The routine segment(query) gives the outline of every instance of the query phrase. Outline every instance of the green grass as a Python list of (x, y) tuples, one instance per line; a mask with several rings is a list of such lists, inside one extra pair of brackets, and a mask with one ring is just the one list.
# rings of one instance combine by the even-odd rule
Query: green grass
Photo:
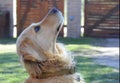
[(68, 50), (76, 53), (89, 54), (88, 51), (93, 51), (90, 53), (94, 53), (98, 51), (96, 49), (100, 48), (100, 47), (98, 44), (96, 47), (96, 43), (98, 42), (102, 42), (100, 41), (105, 42), (101, 39), (97, 39), (89, 38), (78, 38), (76, 39), (72, 38), (74, 39), (70, 38), (58, 38), (58, 41), (64, 43), (67, 49)]
[[(77, 66), (77, 71), (81, 73), (83, 76), (86, 82), (87, 83), (119, 83), (119, 70), (114, 68), (105, 66), (99, 65), (92, 61), (94, 60), (92, 58), (88, 58), (79, 56), (76, 56), (75, 59), (77, 63), (76, 68)], [(100, 39), (94, 38), (96, 39), (90, 38), (80, 38), (76, 39), (66, 38), (58, 38), (59, 41), (65, 44), (66, 48), (71, 51), (76, 53), (80, 53), (85, 55), (86, 54), (90, 54), (94, 53), (93, 54), (97, 53), (97, 50), (95, 49), (99, 49), (101, 47), (100, 44), (104, 43), (105, 41), (105, 39)], [(98, 44), (99, 42), (99, 45), (96, 45)]]
[(17, 54), (16, 53), (16, 48), (15, 43), (16, 39), (0, 39), (0, 83), (24, 83), (25, 77), (26, 79), (28, 75), (27, 74), (25, 70), (21, 65), (19, 61), (19, 58)]
[[(0, 83), (23, 83), (24, 79), (25, 79), (29, 76), (28, 75), (25, 70), (20, 64), (18, 55), (16, 53), (16, 48), (15, 43), (16, 39), (0, 39)], [(81, 73), (81, 74), (84, 78), (86, 82), (87, 83), (120, 83), (118, 82), (119, 80), (118, 71), (117, 69), (105, 66), (102, 66), (97, 64), (92, 61), (92, 58), (89, 58), (77, 56), (75, 59), (77, 63), (77, 71)], [(59, 41), (64, 43), (68, 50), (76, 52), (84, 52), (90, 50), (92, 51), (93, 50), (96, 48), (100, 48), (92, 44), (92, 43), (99, 42), (102, 40), (98, 40), (90, 38), (71, 39), (69, 38), (63, 39), (65, 38), (58, 38)]]
[(0, 83), (23, 83), (24, 79), (26, 78), (27, 74), (23, 68), (21, 66), (19, 62), (18, 57), (16, 54), (17, 53), (12, 52), (9, 52), (5, 53), (0, 53)]
[(86, 82), (87, 83), (119, 83), (119, 77), (118, 70), (110, 67), (104, 66), (99, 65), (93, 62), (92, 63), (92, 58), (89, 58), (77, 56), (78, 57), (75, 57), (76, 62), (77, 60), (77, 66), (76, 64), (77, 68), (77, 71), (81, 73), (83, 76)]

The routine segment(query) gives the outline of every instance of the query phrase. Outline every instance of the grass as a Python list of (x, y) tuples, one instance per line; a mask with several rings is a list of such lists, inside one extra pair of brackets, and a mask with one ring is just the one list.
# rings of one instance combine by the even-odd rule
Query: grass
[(76, 64), (77, 68), (77, 71), (81, 73), (83, 76), (86, 82), (87, 83), (119, 83), (119, 77), (118, 70), (110, 67), (99, 65), (91, 61), (93, 60), (90, 58), (82, 57), (78, 56), (76, 57), (75, 58), (76, 62), (77, 60), (77, 66)]
[[(87, 83), (119, 83), (119, 70), (114, 68), (105, 66), (99, 65), (92, 61), (94, 59), (85, 57), (77, 56), (76, 55), (75, 59), (77, 63), (76, 68), (77, 66), (77, 71), (80, 72), (83, 76), (86, 82)], [(92, 54), (92, 53), (94, 54), (98, 51), (95, 49), (99, 49), (102, 43), (106, 42), (105, 41), (104, 39), (100, 39), (86, 38), (73, 39), (69, 38), (59, 38), (58, 40), (61, 42), (65, 44), (66, 48), (70, 51), (71, 51), (75, 53), (80, 53), (84, 55), (87, 54)], [(99, 45), (97, 44), (98, 42), (99, 44)]]
[(27, 78), (27, 74), (24, 68), (23, 69), (19, 61), (18, 54), (17, 56), (16, 51), (15, 40), (17, 39), (0, 39), (0, 83), (23, 83), (24, 79)]
[(26, 78), (27, 74), (23, 68), (22, 68), (20, 64), (17, 56), (16, 53), (10, 52), (6, 53), (0, 53), (0, 68), (1, 66), (0, 71), (0, 83), (23, 83), (24, 79)]
[(100, 41), (105, 42), (101, 39), (97, 39), (89, 38), (80, 38), (76, 39), (68, 38), (58, 38), (58, 42), (59, 41), (63, 43), (64, 43), (67, 49), (68, 50), (72, 52), (79, 53), (88, 54), (88, 50), (93, 52), (91, 52), (91, 53), (95, 52), (94, 53), (98, 50), (95, 49), (97, 49), (101, 46), (97, 45), (96, 46), (96, 42), (102, 42)]
[[(23, 83), (24, 79), (28, 77), (28, 75), (25, 70), (20, 64), (19, 62), (18, 55), (16, 53), (16, 48), (15, 43), (16, 39), (0, 39), (0, 83)], [(81, 74), (84, 78), (86, 82), (87, 83), (119, 83), (119, 77), (118, 70), (117, 69), (105, 66), (102, 66), (97, 64), (92, 61), (92, 58), (88, 58), (79, 56), (76, 56), (75, 59), (77, 63), (76, 67), (78, 72), (82, 73)], [(98, 45), (97, 47), (91, 43), (100, 42), (101, 40), (102, 39), (98, 40), (97, 38), (97, 40), (90, 38), (73, 39), (69, 38), (63, 39), (65, 38), (59, 38), (58, 40), (61, 42), (63, 42), (68, 50), (75, 52), (84, 52), (88, 50), (95, 50), (95, 49), (100, 47)]]

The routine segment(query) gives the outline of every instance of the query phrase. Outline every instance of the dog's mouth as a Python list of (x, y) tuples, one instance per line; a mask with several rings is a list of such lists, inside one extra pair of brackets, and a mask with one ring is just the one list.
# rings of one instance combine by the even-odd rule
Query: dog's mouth
[(58, 28), (57, 26), (57, 31), (58, 33), (60, 29), (62, 24), (59, 24)]

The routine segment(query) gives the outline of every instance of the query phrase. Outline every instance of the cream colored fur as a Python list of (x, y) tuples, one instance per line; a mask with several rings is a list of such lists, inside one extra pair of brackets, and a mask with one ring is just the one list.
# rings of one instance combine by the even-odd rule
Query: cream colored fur
[[(80, 75), (76, 73), (75, 73), (71, 75), (67, 75), (51, 77), (44, 79), (39, 79), (33, 78), (37, 76), (37, 74), (41, 75), (42, 71), (42, 70), (38, 68), (38, 66), (30, 64), (28, 64), (23, 60), (38, 61), (43, 61), (48, 60), (55, 59), (60, 61), (60, 64), (58, 62), (58, 65), (60, 65), (62, 64), (62, 67), (58, 68), (52, 68), (51, 72), (53, 70), (54, 70), (62, 68), (70, 68), (75, 66), (75, 63), (72, 56), (66, 53), (66, 51), (63, 45), (59, 44), (56, 43), (56, 40), (60, 30), (61, 30), (63, 23), (63, 17), (61, 12), (59, 11), (56, 13), (55, 14), (51, 13), (52, 11), (51, 9), (50, 11), (46, 16), (41, 22), (31, 24), (31, 25), (24, 30), (18, 38), (17, 41), (17, 52), (20, 58), (20, 60), (23, 65), (26, 69), (30, 76), (28, 79), (26, 79), (25, 83), (82, 83), (85, 81), (79, 81), (80, 77)], [(35, 32), (34, 29), (36, 26), (40, 26), (42, 28), (37, 32)], [(57, 31), (57, 27), (60, 25), (61, 25), (59, 31)], [(51, 71), (49, 69), (47, 70)], [(45, 68), (44, 69), (45, 71)]]

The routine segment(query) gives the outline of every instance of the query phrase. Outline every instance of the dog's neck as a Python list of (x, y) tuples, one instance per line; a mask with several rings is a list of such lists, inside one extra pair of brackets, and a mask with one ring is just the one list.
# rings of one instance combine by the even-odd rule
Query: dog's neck
[(49, 38), (44, 38), (43, 37), (42, 42), (39, 43), (40, 47), (45, 51), (47, 51), (53, 54), (54, 54), (58, 53), (56, 51), (56, 38), (51, 38), (47, 37)]

